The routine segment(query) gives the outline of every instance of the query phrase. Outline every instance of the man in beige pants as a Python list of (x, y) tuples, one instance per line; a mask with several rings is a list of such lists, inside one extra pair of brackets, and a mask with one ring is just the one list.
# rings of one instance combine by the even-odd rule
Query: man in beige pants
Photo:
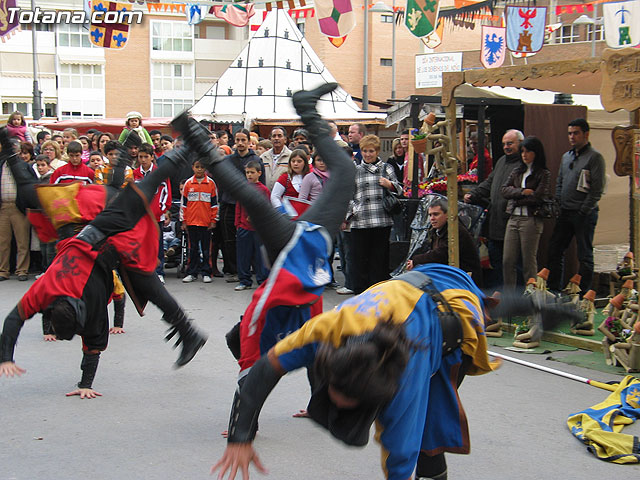
[(0, 163), (0, 282), (9, 279), (10, 271), (11, 239), (15, 236), (17, 248), (16, 273), (19, 281), (26, 281), (30, 262), (30, 224), (26, 216), (18, 194), (15, 182), (10, 170), (3, 159)]

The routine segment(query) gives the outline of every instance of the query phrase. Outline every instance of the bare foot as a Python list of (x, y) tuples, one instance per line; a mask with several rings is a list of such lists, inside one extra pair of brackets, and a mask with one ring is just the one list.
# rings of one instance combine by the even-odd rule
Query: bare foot
[(309, 414), (308, 414), (307, 410), (303, 409), (301, 410), (299, 410), (299, 412), (292, 415), (293, 418), (310, 418)]
[(125, 330), (121, 327), (113, 327), (109, 329), (109, 333), (112, 334), (124, 334), (125, 332)]
[(221, 432), (221, 436), (224, 438), (228, 438), (228, 430), (223, 430), (225, 431)]

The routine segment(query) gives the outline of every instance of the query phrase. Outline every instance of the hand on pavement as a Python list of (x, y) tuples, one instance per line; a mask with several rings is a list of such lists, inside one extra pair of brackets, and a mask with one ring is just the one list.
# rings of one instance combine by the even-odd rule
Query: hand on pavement
[(66, 394), (66, 396), (74, 396), (79, 395), (81, 399), (92, 399), (102, 395), (102, 394), (90, 388), (79, 388), (75, 390)]
[(219, 469), (218, 480), (223, 480), (227, 472), (229, 473), (228, 480), (234, 480), (239, 469), (242, 471), (242, 480), (249, 480), (249, 464), (253, 462), (257, 470), (264, 474), (268, 473), (261, 463), (251, 444), (252, 443), (233, 443), (228, 445), (222, 457), (211, 469), (212, 474)]
[(0, 364), (0, 378), (4, 375), (8, 377), (20, 376), (27, 371), (19, 367), (13, 362), (4, 362)]

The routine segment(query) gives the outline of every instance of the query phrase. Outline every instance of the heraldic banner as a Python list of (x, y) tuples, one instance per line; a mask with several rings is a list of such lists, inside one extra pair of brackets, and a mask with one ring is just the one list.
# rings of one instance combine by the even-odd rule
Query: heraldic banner
[(613, 48), (636, 47), (640, 42), (640, 0), (634, 0), (632, 1), (616, 2), (603, 4), (603, 10), (605, 37), (607, 46)]
[(435, 29), (439, 6), (438, 0), (407, 0), (405, 25), (414, 36), (419, 37), (423, 37), (430, 34)]
[(538, 52), (542, 47), (544, 42), (546, 19), (546, 7), (528, 7), (506, 6), (506, 22), (507, 48), (511, 51), (521, 53), (527, 53)]
[[(92, 22), (90, 29), (89, 35), (91, 43), (99, 47), (120, 49), (125, 46), (129, 36), (129, 23), (96, 23)], [(92, 12), (101, 12), (103, 13), (115, 11), (116, 12), (131, 11), (132, 9), (130, 4), (94, 0), (92, 3)]]
[(355, 15), (350, 0), (315, 0), (315, 7), (319, 27), (322, 34), (331, 38), (340, 38), (345, 36), (351, 32), (356, 24)]
[(496, 68), (502, 66), (505, 58), (506, 50), (506, 28), (500, 27), (482, 26), (482, 32), (481, 36), (482, 40), (481, 53), (481, 63), (486, 68)]

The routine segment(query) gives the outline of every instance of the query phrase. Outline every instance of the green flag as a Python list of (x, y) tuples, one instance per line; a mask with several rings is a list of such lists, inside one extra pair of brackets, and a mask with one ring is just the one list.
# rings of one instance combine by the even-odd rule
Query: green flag
[(406, 26), (413, 35), (417, 37), (423, 37), (431, 33), (435, 28), (439, 7), (438, 0), (407, 0), (405, 23)]

